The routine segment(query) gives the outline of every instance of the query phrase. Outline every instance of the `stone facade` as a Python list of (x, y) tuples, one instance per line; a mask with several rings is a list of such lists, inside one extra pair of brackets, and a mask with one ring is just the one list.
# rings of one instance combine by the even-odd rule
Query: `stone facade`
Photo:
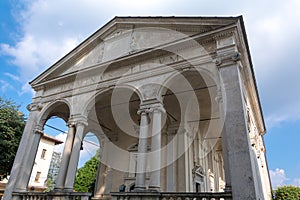
[[(30, 83), (36, 94), (28, 108), (30, 113), (12, 171), (12, 176), (5, 194), (8, 200), (13, 192), (25, 192), (38, 143), (41, 137), (44, 123), (52, 116), (61, 117), (69, 127), (58, 177), (55, 188), (55, 192), (72, 192), (81, 143), (86, 133), (91, 132), (98, 137), (101, 149), (97, 180), (93, 199), (111, 198), (111, 192), (118, 192), (121, 185), (125, 185), (125, 191), (134, 194), (154, 192), (158, 193), (163, 192), (209, 192), (213, 193), (222, 192), (231, 193), (234, 199), (270, 199), (271, 191), (263, 141), (265, 127), (262, 115), (244, 26), (242, 17), (116, 17), (96, 32)], [(24, 151), (30, 145), (30, 151)]]

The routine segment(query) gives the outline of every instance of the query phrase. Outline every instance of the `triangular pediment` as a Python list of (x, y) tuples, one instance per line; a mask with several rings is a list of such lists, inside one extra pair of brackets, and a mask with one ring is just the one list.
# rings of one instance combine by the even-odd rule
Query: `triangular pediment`
[(203, 34), (236, 23), (239, 17), (116, 17), (109, 22), (93, 34), (65, 56), (36, 78), (30, 83), (34, 88), (58, 77), (63, 77), (76, 72), (83, 70), (87, 68), (138, 52), (146, 49), (150, 49), (161, 44), (168, 43), (179, 40), (183, 38), (197, 34)]

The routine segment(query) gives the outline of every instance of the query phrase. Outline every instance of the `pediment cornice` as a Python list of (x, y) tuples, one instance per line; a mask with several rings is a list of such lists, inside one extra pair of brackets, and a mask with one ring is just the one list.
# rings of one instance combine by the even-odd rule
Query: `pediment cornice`
[[(139, 28), (155, 27), (160, 28), (164, 28), (173, 30), (185, 33), (190, 36), (196, 34), (202, 34), (209, 33), (235, 23), (238, 19), (238, 17), (116, 17), (110, 21), (84, 41), (69, 53), (54, 64), (30, 83), (33, 88), (37, 88), (37, 85), (41, 85), (43, 82), (47, 82), (55, 78), (59, 77), (59, 75), (66, 71), (71, 67), (94, 48), (102, 42), (107, 39), (113, 38), (118, 35), (121, 30), (129, 30)], [(205, 40), (201, 41), (203, 43), (211, 41), (211, 37), (209, 40)]]
[[(211, 43), (213, 43), (217, 40), (226, 37), (232, 36), (235, 30), (235, 26), (231, 25), (208, 33), (203, 33), (195, 35), (191, 37), (187, 37), (174, 42), (158, 46), (152, 49), (147, 49), (135, 52), (129, 54), (106, 62), (100, 63), (86, 67), (80, 70), (76, 70), (62, 76), (52, 77), (48, 80), (46, 76), (40, 83), (32, 84), (32, 87), (36, 90), (43, 88), (51, 87), (54, 85), (72, 82), (81, 74), (87, 74), (81, 76), (88, 76), (88, 74), (93, 74), (101, 68), (105, 69), (109, 66), (110, 70), (117, 67), (124, 67), (135, 64), (136, 65), (155, 59), (158, 60), (157, 63), (169, 65), (165, 60), (171, 56), (174, 63), (180, 61), (179, 56), (175, 54), (180, 51), (184, 51), (186, 49), (192, 48), (198, 45), (205, 45)], [(207, 52), (210, 56), (214, 57), (215, 51), (211, 52)], [(191, 41), (197, 41), (195, 42), (189, 42)]]

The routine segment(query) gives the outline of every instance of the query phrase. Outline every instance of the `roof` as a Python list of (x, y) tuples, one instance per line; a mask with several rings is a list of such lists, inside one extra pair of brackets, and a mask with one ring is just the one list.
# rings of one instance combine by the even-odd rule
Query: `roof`
[(43, 134), (42, 138), (44, 139), (55, 143), (55, 145), (61, 144), (64, 142), (60, 140), (49, 135), (45, 134)]

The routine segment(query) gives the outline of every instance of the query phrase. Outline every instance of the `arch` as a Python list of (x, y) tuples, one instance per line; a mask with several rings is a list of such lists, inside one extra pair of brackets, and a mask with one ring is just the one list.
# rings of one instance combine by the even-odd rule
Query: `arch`
[(86, 104), (83, 108), (82, 112), (84, 116), (88, 116), (89, 112), (95, 104), (95, 101), (97, 97), (108, 92), (117, 88), (126, 88), (131, 90), (136, 93), (141, 101), (142, 101), (142, 95), (140, 91), (135, 87), (131, 85), (127, 84), (124, 84), (120, 85), (115, 85), (117, 86), (107, 88), (97, 92), (91, 97), (89, 99)]
[[(162, 84), (158, 92), (158, 97), (164, 98), (163, 97), (163, 95), (167, 93), (168, 88), (164, 86), (166, 86), (171, 82), (172, 82), (173, 79), (180, 74), (181, 75), (185, 72), (191, 71), (198, 72), (202, 77), (206, 77), (202, 75), (205, 74), (205, 75), (216, 83), (216, 84), (218, 88), (220, 84), (220, 80), (219, 76), (215, 76), (212, 71), (208, 70), (204, 68), (198, 68), (192, 67), (194, 68), (190, 68), (187, 70), (177, 71), (173, 72), (170, 76), (166, 78), (164, 82)], [(164, 100), (162, 99), (161, 99), (162, 101)]]
[[(49, 118), (53, 116), (57, 116), (61, 118), (67, 123), (69, 119), (71, 111), (71, 107), (69, 102), (65, 99), (59, 99), (49, 104), (44, 108), (43, 109), (41, 113), (38, 121), (38, 125), (41, 127), (43, 127), (45, 123)], [(60, 108), (68, 109), (67, 110), (67, 112), (61, 112)]]

